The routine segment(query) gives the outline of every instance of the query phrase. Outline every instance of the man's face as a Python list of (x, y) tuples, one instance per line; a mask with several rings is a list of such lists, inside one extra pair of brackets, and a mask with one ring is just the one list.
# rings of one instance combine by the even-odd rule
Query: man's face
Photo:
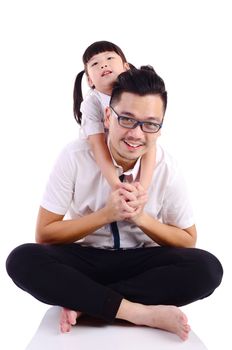
[[(108, 107), (105, 114), (105, 125), (109, 130), (110, 148), (113, 156), (119, 165), (123, 166), (124, 171), (132, 167), (138, 158), (143, 155), (152, 147), (154, 147), (157, 139), (160, 135), (160, 130), (156, 133), (147, 133), (142, 130), (140, 125), (133, 129), (127, 129), (118, 124), (118, 119), (115, 113)], [(121, 95), (121, 99), (113, 107), (115, 111), (118, 115), (132, 118), (138, 121), (145, 121), (157, 123), (162, 123), (164, 113), (163, 110), (163, 102), (159, 95), (149, 95), (141, 96), (126, 92)]]

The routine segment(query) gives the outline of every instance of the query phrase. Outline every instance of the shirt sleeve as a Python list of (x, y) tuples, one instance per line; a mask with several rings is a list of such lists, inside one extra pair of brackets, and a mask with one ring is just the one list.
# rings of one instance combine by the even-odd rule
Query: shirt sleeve
[(46, 188), (42, 198), (41, 205), (44, 208), (50, 211), (60, 215), (65, 215), (69, 208), (72, 201), (75, 188), (76, 168), (75, 163), (72, 159), (71, 153), (65, 148), (61, 153), (56, 162), (53, 168), (46, 186)]
[(175, 226), (179, 228), (184, 229), (190, 227), (195, 224), (194, 217), (192, 207), (190, 203), (188, 192), (187, 188), (186, 183), (180, 170), (177, 164), (175, 164), (174, 171), (170, 177), (169, 182), (166, 189), (164, 198), (162, 214), (162, 221), (166, 224)]
[(103, 109), (101, 103), (97, 97), (96, 95), (88, 95), (84, 100), (81, 105), (82, 118), (81, 127), (83, 135), (87, 138), (88, 136), (100, 133), (104, 133), (104, 121), (103, 123), (104, 118)]

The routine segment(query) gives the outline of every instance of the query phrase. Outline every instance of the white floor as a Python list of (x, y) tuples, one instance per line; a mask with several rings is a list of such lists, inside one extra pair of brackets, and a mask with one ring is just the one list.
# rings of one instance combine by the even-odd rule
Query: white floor
[(27, 350), (39, 350), (43, 349), (56, 350), (62, 350), (66, 349), (71, 350), (89, 350), (94, 348), (104, 350), (128, 349), (128, 347), (133, 347), (133, 350), (141, 350), (141, 346), (147, 350), (151, 349), (166, 350), (208, 350), (205, 346), (193, 331), (191, 331), (189, 339), (183, 343), (176, 335), (167, 332), (146, 327), (135, 326), (122, 322), (118, 322), (112, 325), (106, 325), (99, 321), (88, 318), (79, 319), (78, 326), (73, 327), (71, 332), (67, 334), (60, 334), (58, 324), (60, 307), (51, 307), (45, 314), (38, 329), (26, 349)]

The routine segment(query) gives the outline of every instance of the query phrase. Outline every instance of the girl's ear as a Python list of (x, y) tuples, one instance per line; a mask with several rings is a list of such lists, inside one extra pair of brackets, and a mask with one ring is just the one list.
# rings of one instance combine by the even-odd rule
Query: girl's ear
[(130, 69), (130, 64), (127, 62), (125, 62), (124, 65), (124, 67), (126, 71)]
[(95, 88), (95, 87), (90, 77), (88, 75), (87, 77), (87, 81), (90, 88)]

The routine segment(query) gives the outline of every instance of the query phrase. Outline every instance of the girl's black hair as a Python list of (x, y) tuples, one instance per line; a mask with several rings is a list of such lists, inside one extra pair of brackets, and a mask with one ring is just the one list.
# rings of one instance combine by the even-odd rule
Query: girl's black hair
[(97, 41), (90, 45), (85, 51), (82, 58), (84, 65), (85, 69), (79, 73), (76, 77), (74, 85), (73, 96), (73, 111), (75, 120), (80, 124), (81, 124), (81, 120), (82, 114), (80, 110), (81, 102), (83, 101), (82, 88), (82, 78), (85, 72), (88, 76), (87, 68), (86, 67), (88, 62), (94, 55), (107, 51), (112, 51), (118, 54), (121, 58), (123, 62), (123, 63), (127, 63), (126, 58), (124, 54), (120, 48), (116, 45), (110, 42), (106, 41)]
[(143, 96), (151, 94), (152, 95), (159, 95), (163, 102), (163, 108), (165, 113), (167, 105), (167, 93), (163, 79), (157, 74), (152, 66), (148, 65), (147, 66), (143, 66), (139, 69), (134, 68), (130, 70), (124, 72), (119, 75), (115, 83), (114, 82), (110, 103), (112, 106), (119, 101), (123, 92), (127, 92), (139, 95), (139, 96)]
[(95, 55), (106, 51), (113, 51), (118, 54), (121, 58), (123, 62), (123, 63), (127, 62), (124, 54), (120, 48), (116, 45), (110, 42), (106, 41), (97, 41), (90, 45), (85, 51), (82, 58), (85, 67), (86, 69), (86, 65), (91, 58)]
[(73, 93), (73, 111), (74, 117), (77, 122), (77, 123), (81, 124), (81, 120), (82, 114), (80, 110), (80, 107), (83, 100), (82, 89), (82, 78), (85, 72), (84, 70), (80, 72), (79, 72), (75, 79)]

